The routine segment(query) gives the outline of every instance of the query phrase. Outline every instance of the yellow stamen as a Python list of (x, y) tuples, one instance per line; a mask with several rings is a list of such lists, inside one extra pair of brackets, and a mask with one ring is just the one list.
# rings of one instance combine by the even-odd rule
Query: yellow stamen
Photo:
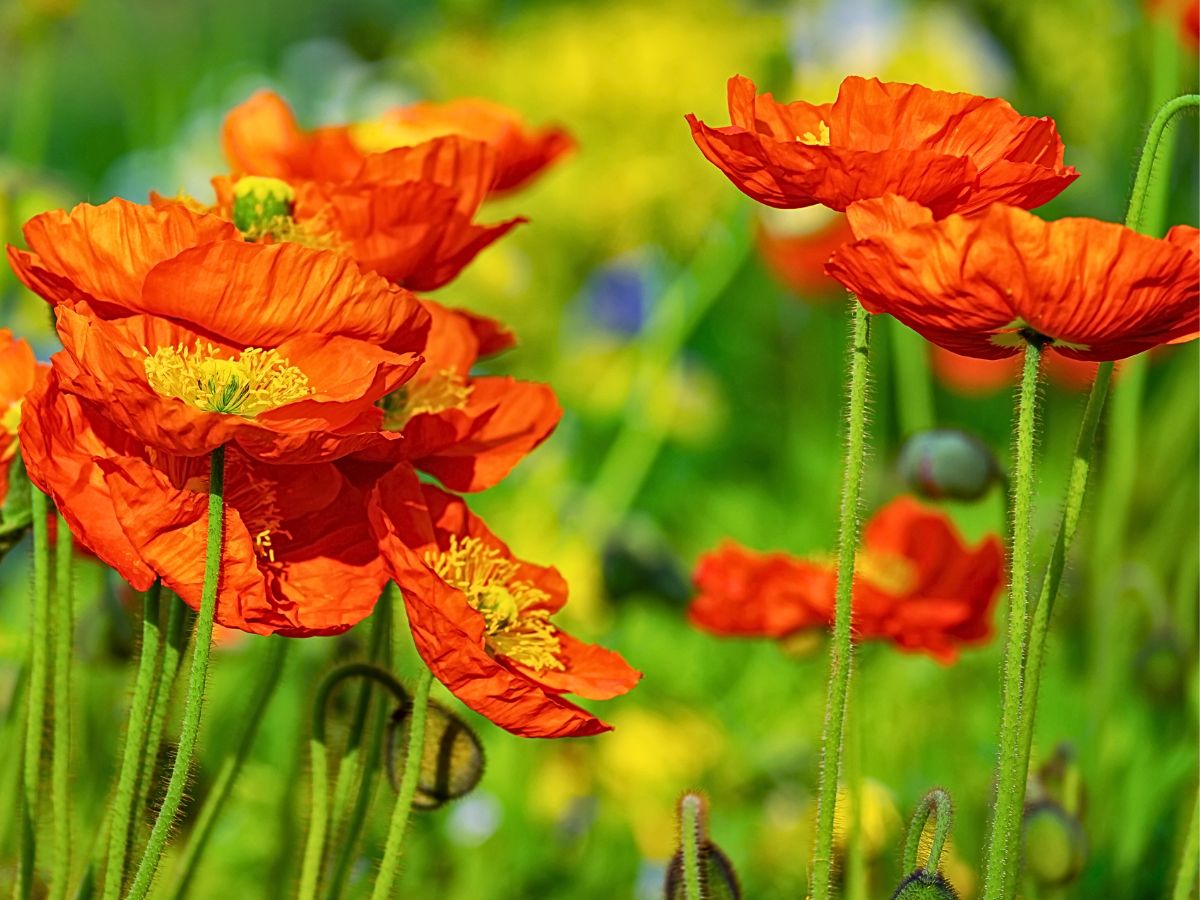
[(247, 241), (258, 242), (263, 241), (295, 243), (316, 249), (341, 250), (345, 243), (325, 209), (301, 222), (294, 219), (295, 196), (293, 188), (281, 179), (259, 176), (244, 176), (233, 185), (232, 219)]
[[(0, 418), (0, 432), (15, 438), (18, 434), (24, 398), (20, 398), (9, 405)], [(17, 442), (12, 440), (0, 455), (0, 462), (5, 463), (15, 457), (17, 450)]]
[(384, 398), (382, 404), (385, 411), (385, 426), (390, 430), (399, 431), (416, 415), (441, 412), (451, 409), (464, 409), (472, 390), (464, 377), (451, 369), (446, 369), (427, 379), (406, 385)]
[(470, 605), (483, 616), (487, 635), (486, 641), (489, 652), (505, 657), (540, 672), (548, 669), (563, 670), (565, 666), (558, 657), (561, 647), (557, 629), (550, 622), (550, 612), (543, 608), (532, 608), (550, 600), (547, 593), (518, 578), (519, 566), (477, 538), (452, 536), (449, 550), (443, 552), (431, 551), (426, 554), (426, 562), (440, 578), (465, 594)]
[(830, 146), (830, 128), (824, 121), (820, 121), (817, 135), (810, 131), (803, 134), (796, 139), (799, 143), (812, 146)]
[(913, 562), (903, 557), (890, 554), (874, 553), (867, 550), (860, 550), (856, 559), (855, 570), (857, 575), (883, 591), (896, 595), (904, 595), (912, 591), (916, 585), (917, 574)]
[(248, 348), (232, 359), (219, 358), (217, 347), (197, 341), (191, 351), (182, 344), (172, 347), (161, 347), (145, 359), (144, 366), (149, 385), (160, 395), (177, 398), (200, 410), (251, 418), (263, 412), (301, 400), (315, 392), (303, 371), (289, 364), (275, 349)]

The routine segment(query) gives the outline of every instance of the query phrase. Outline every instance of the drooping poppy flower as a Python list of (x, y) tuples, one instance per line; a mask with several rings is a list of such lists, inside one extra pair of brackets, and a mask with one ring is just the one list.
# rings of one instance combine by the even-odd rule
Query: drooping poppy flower
[(4, 504), (8, 494), (9, 484), (9, 471), (17, 454), (18, 433), (25, 397), (33, 388), (39, 372), (48, 369), (44, 364), (39, 364), (29, 343), (23, 339), (15, 339), (10, 329), (0, 328), (0, 507)]
[[(225, 522), (216, 623), (252, 633), (309, 636), (342, 632), (369, 614), (388, 579), (367, 517), (366, 496), (374, 480), (392, 467), (343, 458), (335, 462), (277, 465), (254, 459), (235, 444), (225, 449)], [(198, 610), (204, 580), (209, 464), (204, 458), (163, 453), (119, 428), (93, 402), (65, 392), (57, 371), (51, 371), (28, 397), (20, 429), (21, 450), (31, 481), (52, 497), (79, 543), (113, 568), (138, 591), (148, 589), (156, 578)]]
[(434, 675), (466, 704), (510, 732), (527, 737), (563, 737), (593, 735), (610, 729), (604, 722), (562, 697), (567, 693), (594, 700), (608, 699), (629, 691), (641, 677), (615, 652), (579, 641), (556, 627), (551, 618), (566, 602), (567, 585), (556, 570), (519, 560), (460, 499), (430, 485), (421, 485), (405, 469), (396, 469), (379, 481), (372, 495), (370, 510), (386, 565), (401, 589), (417, 650)]
[(830, 214), (814, 230), (800, 231), (786, 231), (778, 227), (770, 218), (764, 217), (757, 231), (758, 249), (769, 270), (781, 283), (798, 296), (805, 299), (821, 298), (842, 293), (838, 284), (824, 272), (824, 266), (830, 255), (842, 245), (854, 239), (847, 220), (843, 215)]
[(303, 462), (327, 459), (394, 441), (394, 435), (381, 429), (382, 413), (375, 402), (404, 383), (419, 368), (429, 317), (415, 296), (360, 268), (346, 256), (293, 244), (248, 244), (230, 223), (174, 205), (158, 210), (115, 199), (99, 207), (79, 206), (70, 214), (55, 212), (36, 217), (25, 227), (31, 253), (9, 248), (10, 261), (23, 282), (53, 304), (64, 350), (52, 359), (64, 390), (93, 401), (122, 429), (166, 453), (199, 456), (232, 441), (258, 459)]
[[(907, 651), (925, 652), (944, 663), (953, 662), (960, 646), (984, 641), (990, 633), (991, 610), (1004, 582), (1003, 548), (998, 538), (990, 535), (973, 548), (966, 545), (947, 516), (902, 496), (881, 509), (867, 525), (857, 563), (853, 591), (853, 627), (855, 640), (884, 639)], [(722, 635), (785, 637), (805, 629), (832, 624), (835, 607), (836, 572), (830, 560), (795, 558), (782, 553), (760, 554), (728, 542), (718, 550), (701, 558), (694, 578), (699, 595), (688, 612), (692, 621), (703, 629)]]
[(423, 102), (394, 108), (375, 120), (348, 125), (326, 126), (307, 133), (300, 128), (285, 101), (272, 92), (262, 90), (227, 115), (223, 131), (223, 145), (231, 166), (240, 173), (275, 177), (286, 180), (343, 181), (353, 178), (368, 156), (403, 147), (409, 147), (451, 135), (487, 144), (496, 153), (497, 163), (490, 188), (493, 194), (521, 187), (573, 148), (574, 143), (566, 132), (559, 128), (531, 129), (512, 111), (484, 100), (462, 99), (443, 104)]
[(962, 355), (996, 359), (1017, 354), (1030, 339), (1070, 358), (1093, 361), (1118, 360), (1163, 344), (1193, 340), (1200, 329), (1200, 257), (1196, 249), (1196, 229), (1179, 225), (1160, 241), (1119, 225), (1081, 217), (1048, 222), (1015, 207), (995, 203), (976, 216), (953, 215), (936, 223), (930, 210), (895, 195), (855, 204), (848, 213), (856, 233), (872, 235), (841, 248), (831, 258), (826, 270), (856, 295), (869, 312), (890, 314), (934, 343)]
[(980, 209), (995, 201), (1032, 209), (1051, 199), (1068, 186), (1079, 173), (1063, 164), (1064, 148), (1052, 119), (1021, 117), (1006, 101), (851, 76), (843, 81), (836, 101), (818, 105), (803, 102), (779, 103), (769, 94), (758, 95), (753, 81), (737, 75), (728, 84), (729, 126), (711, 127), (690, 114), (687, 119), (698, 147), (739, 189), (761, 203), (786, 209), (821, 204), (842, 212), (855, 201), (895, 193), (930, 207), (937, 216)]

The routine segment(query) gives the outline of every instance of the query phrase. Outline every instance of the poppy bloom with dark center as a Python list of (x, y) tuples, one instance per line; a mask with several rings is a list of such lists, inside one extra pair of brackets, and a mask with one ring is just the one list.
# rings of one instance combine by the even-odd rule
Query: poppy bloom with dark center
[(792, 208), (821, 204), (842, 212), (853, 202), (894, 192), (930, 207), (937, 216), (978, 209), (997, 201), (1031, 209), (1048, 201), (1068, 186), (1079, 173), (1063, 164), (1064, 148), (1052, 119), (1022, 117), (1004, 100), (930, 90), (922, 86), (846, 77), (833, 104), (780, 103), (769, 94), (758, 95), (753, 81), (736, 75), (727, 87), (731, 125), (713, 128), (690, 114), (687, 118), (698, 147), (742, 192), (769, 206)]
[(1197, 229), (1178, 225), (1163, 239), (1150, 238), (1118, 224), (1077, 217), (1048, 222), (1015, 207), (994, 204), (975, 216), (952, 215), (936, 223), (930, 210), (895, 195), (854, 204), (848, 214), (857, 235), (870, 235), (834, 252), (826, 269), (856, 295), (869, 312), (890, 314), (934, 343), (962, 355), (996, 359), (1018, 354), (1028, 339), (1037, 341), (1070, 358), (1097, 361), (1122, 359), (1162, 344), (1193, 340), (1200, 329), (1200, 257), (1197, 253)]
[(385, 563), (402, 591), (416, 648), (435, 676), (463, 702), (508, 731), (527, 737), (565, 737), (598, 734), (611, 728), (595, 716), (563, 698), (568, 693), (593, 700), (611, 699), (630, 690), (641, 676), (616, 653), (575, 639), (555, 626), (552, 617), (567, 601), (567, 585), (555, 569), (535, 565), (517, 558), (460, 499), (429, 485), (420, 485), (409, 473), (399, 468), (379, 481), (372, 495), (371, 516), (378, 533)]
[[(857, 560), (853, 592), (853, 632), (856, 640), (884, 639), (907, 651), (924, 652), (945, 663), (953, 662), (960, 646), (982, 642), (989, 636), (991, 612), (1005, 579), (1003, 549), (999, 539), (990, 535), (973, 548), (966, 545), (947, 516), (902, 496), (881, 509), (865, 527), (863, 545)], [(806, 629), (831, 625), (834, 617), (836, 578), (834, 563), (819, 559), (801, 559), (781, 553), (762, 554), (728, 543), (700, 559), (694, 576), (698, 594), (688, 614), (692, 622), (705, 630), (724, 635), (782, 638)]]

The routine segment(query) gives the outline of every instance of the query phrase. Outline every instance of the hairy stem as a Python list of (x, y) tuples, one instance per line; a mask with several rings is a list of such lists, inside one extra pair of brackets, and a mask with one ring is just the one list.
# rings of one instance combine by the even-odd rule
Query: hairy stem
[(71, 731), (70, 679), (73, 637), (72, 586), (72, 534), (61, 514), (57, 519), (55, 554), (55, 585), (51, 632), (53, 641), (53, 718), (51, 800), (53, 815), (54, 861), (50, 885), (50, 900), (61, 900), (67, 896), (71, 856), (69, 795)]

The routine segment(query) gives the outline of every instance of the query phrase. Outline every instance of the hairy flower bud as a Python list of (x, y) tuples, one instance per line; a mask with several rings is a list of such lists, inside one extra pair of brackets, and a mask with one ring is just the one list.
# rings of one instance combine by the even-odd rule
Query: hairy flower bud
[(965, 432), (949, 429), (936, 429), (918, 433), (909, 438), (902, 449), (896, 466), (901, 477), (911, 489), (926, 498), (972, 501), (981, 499), (999, 479), (1001, 471), (992, 451), (979, 439)]
[(686, 851), (689, 845), (694, 846), (699, 886), (699, 900), (741, 900), (742, 895), (733, 866), (726, 855), (707, 837), (707, 800), (701, 793), (689, 791), (682, 796), (679, 803), (679, 847), (668, 865), (664, 887), (664, 900), (688, 900)]
[(1078, 877), (1086, 861), (1087, 851), (1086, 837), (1078, 820), (1053, 801), (1045, 801), (1029, 807), (1025, 814), (1024, 837), (1024, 865), (1029, 876), (1040, 885), (1048, 887), (1069, 885)]
[[(478, 737), (462, 720), (439, 704), (431, 701), (427, 712), (425, 738), (413, 808), (420, 810), (434, 810), (452, 800), (463, 797), (478, 785), (484, 769), (484, 752)], [(399, 791), (400, 774), (397, 762), (402, 762), (409, 742), (410, 704), (395, 709), (387, 729), (386, 759), (390, 782)]]
[(908, 876), (898, 887), (892, 896), (892, 900), (959, 900), (959, 896), (951, 884), (938, 872), (931, 873), (921, 869)]

